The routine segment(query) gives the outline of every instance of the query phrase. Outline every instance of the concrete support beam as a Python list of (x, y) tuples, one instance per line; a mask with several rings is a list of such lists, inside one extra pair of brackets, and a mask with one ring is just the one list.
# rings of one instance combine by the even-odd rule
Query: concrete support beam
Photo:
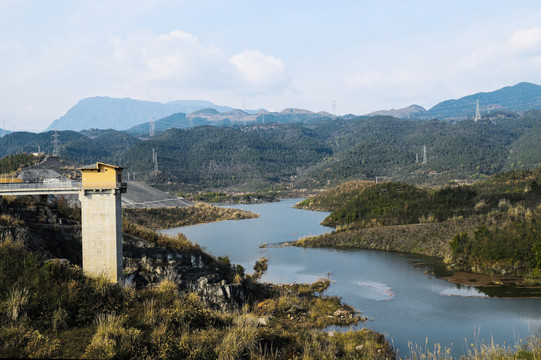
[(113, 282), (117, 282), (121, 280), (122, 276), (122, 229), (121, 206), (121, 189), (86, 189), (79, 192), (79, 198), (81, 202), (82, 228), (82, 235), (83, 269), (86, 274), (95, 276), (104, 275)]

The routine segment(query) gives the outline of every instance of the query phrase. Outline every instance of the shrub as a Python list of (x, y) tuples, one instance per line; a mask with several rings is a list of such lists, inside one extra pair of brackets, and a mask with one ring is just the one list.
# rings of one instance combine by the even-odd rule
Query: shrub
[(239, 316), (236, 320), (234, 325), (227, 330), (222, 342), (217, 346), (216, 351), (219, 354), (218, 359), (231, 360), (245, 358), (253, 358), (258, 347), (258, 338), (257, 325), (254, 319), (246, 316)]
[(4, 305), (6, 314), (9, 320), (15, 323), (25, 311), (29, 301), (30, 296), (27, 288), (20, 289), (14, 289), (12, 288), (6, 300)]
[(42, 358), (47, 358), (54, 357), (60, 348), (60, 341), (45, 335), (20, 321), (19, 323), (6, 326), (0, 327), (0, 344), (2, 347), (2, 357), (19, 357)]
[(130, 328), (125, 329), (124, 325), (126, 320), (125, 316), (120, 316), (114, 313), (103, 313), (96, 316), (95, 323), (97, 328), (95, 334), (92, 338), (91, 342), (86, 349), (83, 357), (91, 359), (102, 359), (123, 358), (128, 359), (140, 357), (144, 351), (141, 340), (141, 330)]

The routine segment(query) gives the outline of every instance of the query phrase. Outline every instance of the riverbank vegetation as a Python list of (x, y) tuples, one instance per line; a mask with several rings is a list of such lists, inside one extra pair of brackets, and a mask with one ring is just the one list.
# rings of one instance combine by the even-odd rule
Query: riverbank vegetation
[(527, 170), (518, 170), (500, 173), (470, 186), (448, 186), (436, 189), (425, 189), (403, 183), (387, 182), (378, 184), (358, 181), (346, 183), (299, 203), (298, 207), (309, 209), (332, 211), (322, 224), (338, 228), (329, 234), (299, 240), (296, 244), (300, 246), (355, 247), (405, 252), (442, 257), (451, 269), (499, 275), (517, 275), (530, 278), (528, 284), (535, 283), (541, 276), (541, 196), (541, 168)]
[[(462, 360), (516, 360), (521, 359), (536, 360), (541, 359), (541, 338), (539, 332), (522, 341), (518, 341), (516, 345), (497, 344), (493, 343), (487, 344), (481, 343), (465, 343), (465, 354), (459, 358)], [(400, 357), (400, 359), (423, 360), (449, 360), (458, 359), (451, 355), (451, 349), (443, 347), (437, 343), (431, 350), (426, 345), (422, 346), (418, 344), (409, 344), (409, 357)]]
[(256, 218), (259, 215), (244, 210), (220, 207), (203, 203), (197, 203), (191, 206), (180, 208), (154, 208), (132, 209), (123, 209), (123, 217), (127, 219), (134, 224), (143, 226), (149, 229), (157, 230), (198, 224), (203, 223), (227, 220), (236, 220)]

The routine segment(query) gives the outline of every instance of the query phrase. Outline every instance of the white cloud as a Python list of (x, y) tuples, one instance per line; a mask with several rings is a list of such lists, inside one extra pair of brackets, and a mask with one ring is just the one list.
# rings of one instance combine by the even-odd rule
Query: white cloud
[(151, 92), (156, 95), (168, 91), (191, 89), (205, 89), (211, 91), (257, 92), (262, 93), (279, 91), (287, 81), (285, 74), (285, 66), (282, 60), (272, 56), (265, 56), (258, 50), (247, 50), (230, 58), (219, 47), (203, 45), (195, 35), (177, 30), (167, 34), (153, 35), (146, 32), (138, 32), (124, 38), (118, 37), (111, 39), (111, 61), (103, 61), (103, 67), (108, 69), (113, 62), (113, 67), (109, 70), (114, 81), (116, 91), (132, 97), (135, 91), (143, 97)]
[(487, 44), (458, 59), (457, 61), (449, 67), (454, 71), (467, 70), (485, 71), (498, 68), (501, 69), (510, 65), (517, 66), (516, 70), (534, 65), (539, 62), (539, 58), (541, 55), (541, 27), (532, 27), (534, 28), (516, 30), (507, 40)]
[(230, 59), (230, 63), (234, 65), (240, 74), (240, 75), (249, 85), (254, 85), (258, 88), (263, 87), (272, 87), (281, 86), (287, 82), (287, 78), (285, 72), (285, 67), (283, 61), (273, 56), (265, 56), (258, 50), (245, 50), (244, 52), (235, 55)]
[(343, 78), (343, 85), (357, 95), (361, 101), (381, 104), (373, 106), (384, 108), (383, 99), (395, 107), (406, 105), (411, 101), (429, 107), (450, 97), (460, 97), (482, 91), (490, 91), (523, 81), (541, 82), (541, 26), (508, 31), (506, 36), (494, 39), (483, 37), (476, 39), (458, 39), (453, 42), (443, 43), (414, 52), (402, 54), (394, 60), (390, 59), (381, 63), (374, 62), (363, 64), (364, 72), (354, 68)]
[(509, 48), (519, 53), (529, 53), (533, 52), (538, 54), (541, 50), (541, 27), (536, 27), (528, 29), (522, 29), (515, 32), (510, 39), (508, 43)]
[[(225, 54), (216, 47), (202, 45), (197, 38), (193, 35), (178, 30), (170, 33), (156, 36), (143, 32), (136, 33), (124, 38), (111, 38), (112, 54), (115, 76), (119, 86), (128, 89), (132, 86), (144, 87), (149, 86), (197, 87), (211, 84), (215, 86), (220, 84), (212, 80), (220, 75), (224, 75), (220, 65), (227, 61)], [(109, 66), (110, 62), (105, 62), (103, 66)]]

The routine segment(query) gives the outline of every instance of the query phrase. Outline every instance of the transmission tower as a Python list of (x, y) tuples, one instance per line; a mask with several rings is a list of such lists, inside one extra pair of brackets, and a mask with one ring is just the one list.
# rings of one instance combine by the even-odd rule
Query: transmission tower
[(476, 112), (474, 120), (476, 122), (480, 120), (481, 120), (481, 118), (479, 106), (479, 100), (477, 100), (476, 105)]
[(423, 147), (423, 164), (427, 164), (426, 146), (425, 144)]
[(60, 142), (58, 138), (60, 137), (55, 129), (53, 136), (52, 134), (53, 142), (53, 151), (52, 156), (54, 157), (58, 157), (59, 155), (59, 146)]
[(336, 100), (332, 100), (333, 115), (333, 119), (336, 119)]
[(149, 133), (149, 137), (153, 137), (155, 133), (155, 124), (151, 116), (149, 117), (150, 119), (150, 125), (149, 123), (150, 128)]

